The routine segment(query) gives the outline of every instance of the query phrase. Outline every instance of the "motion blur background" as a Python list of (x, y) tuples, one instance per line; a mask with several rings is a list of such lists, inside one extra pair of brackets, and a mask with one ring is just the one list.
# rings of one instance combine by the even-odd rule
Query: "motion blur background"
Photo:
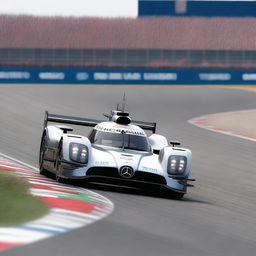
[[(256, 74), (254, 70), (256, 66), (256, 35), (255, 31), (256, 23), (256, 1), (199, 1), (173, 0), (167, 1), (135, 0), (86, 1), (74, 0), (73, 5), (67, 0), (60, 5), (58, 1), (46, 1), (35, 4), (29, 0), (21, 1), (11, 0), (1, 8), (0, 25), (0, 82), (49, 83), (47, 82), (66, 83), (127, 83), (202, 84), (253, 84), (256, 80)], [(36, 67), (41, 69), (23, 69)]]

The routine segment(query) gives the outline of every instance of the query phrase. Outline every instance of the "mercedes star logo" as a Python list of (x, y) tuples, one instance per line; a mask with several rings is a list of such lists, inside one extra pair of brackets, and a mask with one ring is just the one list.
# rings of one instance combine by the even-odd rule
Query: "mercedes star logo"
[(127, 166), (123, 166), (122, 168), (121, 166), (120, 172), (120, 176), (124, 178), (130, 178), (134, 175), (134, 171), (132, 167)]

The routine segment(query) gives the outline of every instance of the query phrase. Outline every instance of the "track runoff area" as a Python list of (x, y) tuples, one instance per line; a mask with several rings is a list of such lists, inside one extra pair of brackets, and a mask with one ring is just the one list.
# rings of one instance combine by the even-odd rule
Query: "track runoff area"
[(44, 239), (80, 228), (99, 220), (107, 216), (113, 211), (114, 207), (113, 203), (106, 198), (98, 194), (88, 190), (67, 185), (59, 184), (52, 180), (39, 174), (37, 169), (29, 165), (0, 153), (0, 169), (3, 170), (8, 171), (26, 181), (30, 184), (30, 190), (31, 194), (37, 196), (46, 204), (51, 208), (48, 214), (39, 219), (28, 222), (18, 226), (10, 227), (0, 227), (0, 251), (2, 251), (15, 247), (24, 245)]

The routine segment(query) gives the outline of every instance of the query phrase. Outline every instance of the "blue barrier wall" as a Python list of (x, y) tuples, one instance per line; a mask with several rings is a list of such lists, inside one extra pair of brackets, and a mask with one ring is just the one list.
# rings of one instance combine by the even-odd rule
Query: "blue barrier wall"
[(187, 70), (189, 69), (123, 69), (89, 68), (25, 68), (17, 67), (7, 68), (0, 67), (0, 83), (15, 83), (38, 84), (48, 84), (52, 83), (57, 84), (127, 84), (141, 85), (146, 84), (175, 85), (183, 84), (186, 85), (210, 85), (214, 84), (227, 85), (237, 85), (256, 84), (256, 70), (231, 70), (221, 69), (217, 70), (203, 69)]
[(213, 0), (209, 1), (190, 1), (188, 0), (184, 2), (177, 0), (163, 0), (165, 1), (157, 0), (139, 0), (139, 16), (196, 16), (211, 17), (215, 16), (224, 17), (244, 17), (248, 16), (251, 17), (256, 17), (256, 1), (217, 1)]

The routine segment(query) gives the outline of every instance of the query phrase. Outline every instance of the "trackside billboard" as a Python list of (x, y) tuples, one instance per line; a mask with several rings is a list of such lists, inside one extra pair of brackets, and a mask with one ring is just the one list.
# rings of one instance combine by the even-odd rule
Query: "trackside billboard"
[(256, 1), (250, 1), (246, 0), (242, 1), (218, 0), (199, 0), (201, 1), (193, 0), (139, 0), (139, 6), (138, 15), (141, 16), (185, 16), (218, 17), (256, 17)]
[(117, 69), (95, 68), (42, 68), (0, 67), (0, 83), (16, 83), (39, 84), (105, 84), (124, 85), (128, 84), (135, 85), (224, 85), (222, 84), (231, 85), (251, 85), (256, 84), (256, 70), (233, 70), (221, 69), (217, 70), (201, 69), (190, 70), (186, 69)]

